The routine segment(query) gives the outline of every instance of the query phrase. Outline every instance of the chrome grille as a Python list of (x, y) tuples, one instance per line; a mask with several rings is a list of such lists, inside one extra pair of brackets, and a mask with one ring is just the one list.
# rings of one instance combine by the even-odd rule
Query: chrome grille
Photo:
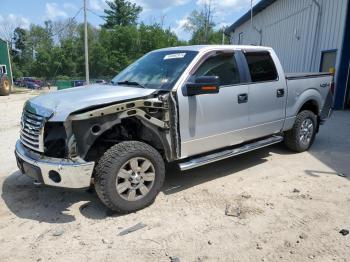
[(43, 132), (44, 128), (43, 127), (45, 119), (43, 116), (40, 116), (29, 112), (25, 110), (24, 110), (22, 115), (21, 124), (20, 138), (22, 143), (26, 146), (32, 149), (40, 152), (44, 152), (43, 143)]

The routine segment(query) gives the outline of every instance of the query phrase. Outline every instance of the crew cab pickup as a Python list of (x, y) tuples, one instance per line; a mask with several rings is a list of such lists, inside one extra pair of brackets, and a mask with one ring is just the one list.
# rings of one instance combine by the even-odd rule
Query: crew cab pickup
[(285, 74), (280, 62), (272, 48), (251, 46), (187, 46), (162, 49), (150, 52), (132, 64), (116, 76), (109, 85), (90, 85), (41, 95), (27, 101), (24, 107), (21, 123), (20, 138), (16, 144), (15, 152), (19, 169), (38, 183), (56, 187), (79, 188), (94, 186), (100, 200), (110, 209), (126, 213), (141, 209), (151, 204), (161, 189), (165, 176), (165, 163), (176, 162), (181, 170), (187, 170), (283, 141), (287, 147), (296, 152), (307, 151), (312, 144), (320, 126), (331, 113), (333, 75), (325, 73)]

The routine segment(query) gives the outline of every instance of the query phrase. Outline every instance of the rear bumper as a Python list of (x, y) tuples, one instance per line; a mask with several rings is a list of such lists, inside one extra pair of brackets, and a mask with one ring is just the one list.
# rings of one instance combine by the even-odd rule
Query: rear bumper
[(18, 140), (16, 144), (15, 153), (17, 161), (17, 164), (22, 173), (36, 180), (36, 182), (51, 186), (69, 188), (85, 188), (90, 186), (94, 166), (95, 162), (77, 162), (70, 160), (46, 157), (29, 150)]

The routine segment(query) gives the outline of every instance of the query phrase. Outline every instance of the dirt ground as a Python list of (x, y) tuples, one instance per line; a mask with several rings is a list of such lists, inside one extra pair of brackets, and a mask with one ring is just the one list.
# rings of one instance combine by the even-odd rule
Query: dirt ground
[[(166, 183), (153, 205), (141, 211), (127, 215), (111, 214), (99, 201), (96, 195), (83, 190), (74, 191), (36, 186), (18, 171), (13, 152), (19, 133), (19, 123), (23, 102), (37, 93), (29, 92), (0, 98), (0, 192), (0, 261), (7, 261), (285, 261), (350, 261), (350, 235), (343, 236), (339, 231), (350, 227), (350, 112), (337, 111), (320, 131), (311, 150), (301, 154), (294, 154), (279, 145), (263, 149), (186, 172), (180, 173), (175, 166), (168, 167)], [(120, 236), (120, 232), (141, 222), (146, 226), (134, 232)]]

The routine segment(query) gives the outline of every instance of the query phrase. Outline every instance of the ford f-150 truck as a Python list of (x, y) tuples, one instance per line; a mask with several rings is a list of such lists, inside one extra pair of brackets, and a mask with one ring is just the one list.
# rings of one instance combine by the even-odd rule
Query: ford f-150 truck
[(187, 46), (162, 49), (150, 52), (132, 64), (116, 76), (109, 85), (90, 85), (41, 95), (27, 101), (24, 107), (21, 123), (20, 138), (16, 144), (15, 153), (19, 169), (38, 183), (56, 187), (79, 188), (94, 186), (100, 200), (111, 210), (127, 213), (138, 210), (151, 204), (161, 189), (165, 176), (165, 163), (176, 162), (181, 170), (187, 170), (283, 141), (288, 148), (297, 152), (307, 151), (312, 144), (321, 124), (325, 121), (331, 111), (333, 84), (333, 75), (325, 73), (285, 74), (274, 50), (268, 47), (224, 46)]

